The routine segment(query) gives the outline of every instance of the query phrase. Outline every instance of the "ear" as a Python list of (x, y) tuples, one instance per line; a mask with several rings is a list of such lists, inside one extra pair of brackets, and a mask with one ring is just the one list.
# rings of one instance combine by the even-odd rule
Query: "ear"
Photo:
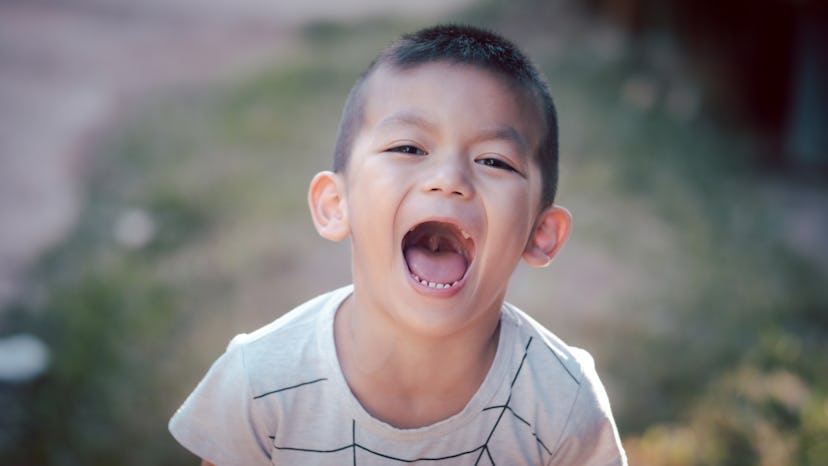
[(328, 171), (319, 172), (312, 180), (309, 189), (308, 200), (310, 211), (316, 230), (322, 237), (334, 241), (339, 241), (347, 237), (350, 231), (345, 200), (344, 181), (341, 175)]
[(572, 218), (568, 210), (560, 206), (553, 205), (545, 209), (538, 217), (534, 232), (530, 238), (523, 254), (523, 258), (528, 265), (536, 267), (543, 267), (549, 264), (567, 240), (570, 233)]

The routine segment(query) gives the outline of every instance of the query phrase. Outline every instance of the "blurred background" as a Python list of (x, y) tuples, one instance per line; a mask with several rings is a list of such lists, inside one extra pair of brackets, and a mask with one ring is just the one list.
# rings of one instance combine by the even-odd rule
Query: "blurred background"
[(311, 175), (330, 166), (339, 112), (351, 84), (381, 48), (398, 35), (436, 22), (459, 21), (487, 27), (509, 36), (536, 61), (548, 77), (560, 116), (562, 160), (559, 202), (574, 213), (573, 239), (548, 269), (521, 267), (515, 272), (509, 297), (571, 344), (591, 350), (606, 385), (631, 465), (828, 465), (828, 132), (828, 16), (823, 1), (779, 0), (696, 2), (688, 0), (428, 0), (407, 4), (374, 0), (281, 2), (258, 0), (229, 1), (0, 0), (0, 462), (4, 465), (95, 465), (196, 464), (167, 434), (166, 422), (234, 334), (257, 328), (310, 297), (349, 282), (349, 245), (328, 243), (315, 235), (304, 200)]

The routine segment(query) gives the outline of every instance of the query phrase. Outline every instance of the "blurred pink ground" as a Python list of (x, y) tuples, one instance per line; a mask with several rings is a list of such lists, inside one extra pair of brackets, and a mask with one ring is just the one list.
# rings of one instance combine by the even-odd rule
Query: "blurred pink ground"
[(349, 2), (240, 0), (152, 0), (141, 2), (118, 0), (81, 0), (69, 2), (11, 0), (0, 2), (0, 312), (26, 283), (28, 271), (39, 256), (62, 240), (73, 227), (81, 210), (92, 144), (139, 100), (172, 86), (225, 78), (273, 62), (288, 48), (302, 25), (315, 20), (355, 20), (376, 15), (401, 14), (437, 18), (474, 0), (429, 0), (400, 5), (378, 0), (358, 0)]

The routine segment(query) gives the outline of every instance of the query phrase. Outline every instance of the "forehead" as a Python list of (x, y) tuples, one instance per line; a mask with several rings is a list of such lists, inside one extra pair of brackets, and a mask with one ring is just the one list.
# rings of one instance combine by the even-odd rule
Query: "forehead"
[(437, 130), (498, 132), (504, 135), (511, 132), (516, 138), (524, 141), (533, 152), (537, 149), (544, 134), (545, 120), (539, 104), (532, 93), (494, 72), (470, 65), (438, 61), (407, 67), (384, 65), (375, 70), (364, 83), (362, 99), (363, 129), (392, 124), (411, 124)]

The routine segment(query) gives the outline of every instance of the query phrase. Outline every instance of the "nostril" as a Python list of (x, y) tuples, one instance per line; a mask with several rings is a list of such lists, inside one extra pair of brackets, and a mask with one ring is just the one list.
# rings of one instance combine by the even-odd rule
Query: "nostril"
[(447, 169), (441, 171), (433, 176), (424, 181), (422, 188), (424, 192), (452, 197), (457, 197), (464, 198), (470, 195), (472, 188), (469, 181), (460, 170), (451, 170)]
[[(459, 196), (461, 197), (465, 196), (465, 192), (458, 190), (450, 190), (452, 191), (447, 191), (450, 192), (452, 196), (453, 195)], [(432, 188), (431, 188), (427, 191), (432, 192), (445, 192), (446, 190), (436, 187)]]

